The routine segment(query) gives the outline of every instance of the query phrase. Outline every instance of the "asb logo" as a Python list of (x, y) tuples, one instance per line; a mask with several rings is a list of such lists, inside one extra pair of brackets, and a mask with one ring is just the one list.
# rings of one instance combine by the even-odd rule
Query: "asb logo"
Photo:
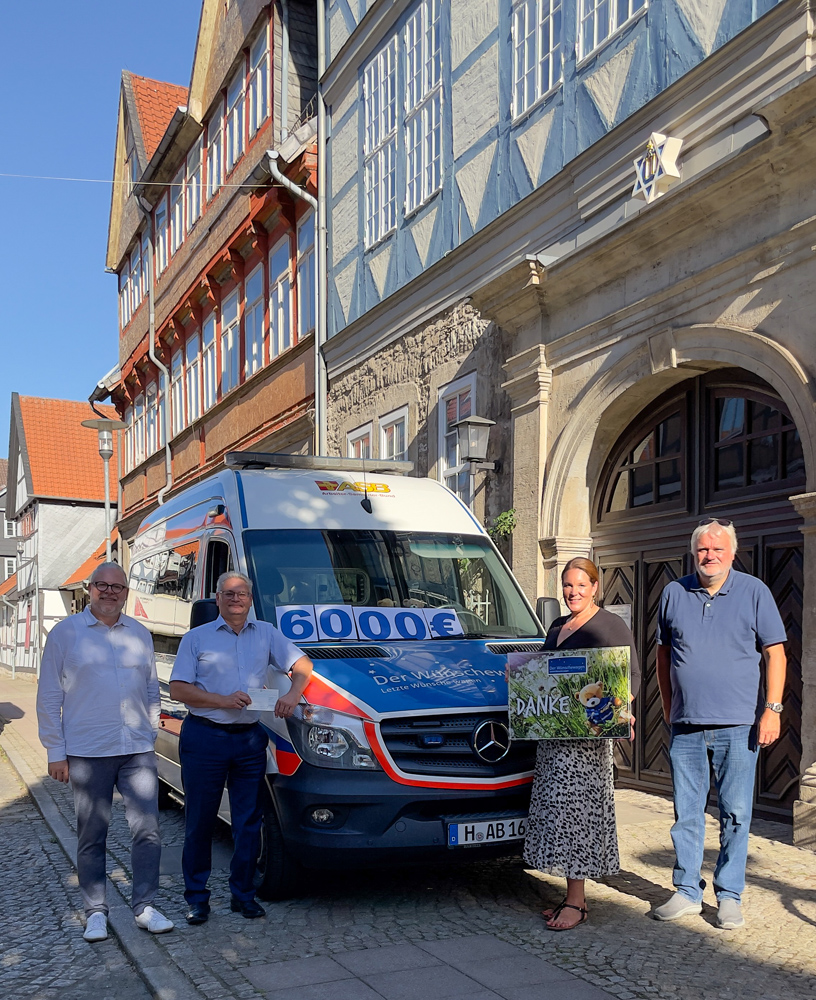
[(378, 493), (383, 494), (390, 493), (390, 487), (386, 484), (379, 483), (322, 481), (315, 481), (319, 488), (323, 492), (334, 492), (338, 493), (350, 491), (360, 493)]

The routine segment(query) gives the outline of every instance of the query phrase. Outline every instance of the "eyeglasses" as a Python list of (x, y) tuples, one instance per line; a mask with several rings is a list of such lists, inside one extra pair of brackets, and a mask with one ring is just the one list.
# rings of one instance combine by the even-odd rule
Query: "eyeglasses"
[(225, 591), (219, 592), (225, 599), (230, 600), (236, 599), (245, 600), (251, 596), (249, 592), (245, 591), (233, 591)]
[(112, 584), (104, 582), (100, 582), (94, 581), (93, 584), (101, 594), (110, 591), (115, 596), (119, 596), (123, 591), (127, 589), (126, 585), (116, 584)]
[(698, 526), (703, 526), (715, 523), (723, 527), (729, 527), (733, 526), (733, 521), (726, 519), (722, 519), (713, 517), (703, 519), (698, 522)]

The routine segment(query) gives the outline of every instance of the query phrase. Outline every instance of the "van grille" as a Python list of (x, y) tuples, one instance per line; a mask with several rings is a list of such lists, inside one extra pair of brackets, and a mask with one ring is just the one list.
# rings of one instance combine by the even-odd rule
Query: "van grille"
[(507, 712), (493, 712), (384, 719), (380, 724), (382, 738), (395, 764), (406, 773), (429, 776), (498, 777), (532, 771), (535, 763), (536, 743), (527, 741), (512, 741), (507, 756), (495, 763), (485, 762), (475, 753), (472, 742), (474, 731), (481, 722), (492, 720), (506, 727), (508, 723)]
[(545, 646), (543, 642), (518, 642), (496, 643), (486, 643), (486, 649), (493, 653), (500, 654), (504, 654), (516, 652), (541, 652), (545, 650)]
[(374, 646), (358, 646), (349, 645), (345, 646), (302, 646), (301, 649), (304, 654), (313, 660), (320, 659), (339, 659), (356, 658), (367, 659), (388, 658), (390, 654), (385, 649)]

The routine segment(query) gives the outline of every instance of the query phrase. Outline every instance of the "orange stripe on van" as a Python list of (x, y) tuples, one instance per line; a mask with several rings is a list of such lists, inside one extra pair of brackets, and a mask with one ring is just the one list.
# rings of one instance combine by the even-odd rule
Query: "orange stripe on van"
[(364, 719), (369, 719), (368, 715), (359, 708), (351, 701), (328, 683), (313, 673), (304, 693), (306, 700), (312, 704), (328, 708)]

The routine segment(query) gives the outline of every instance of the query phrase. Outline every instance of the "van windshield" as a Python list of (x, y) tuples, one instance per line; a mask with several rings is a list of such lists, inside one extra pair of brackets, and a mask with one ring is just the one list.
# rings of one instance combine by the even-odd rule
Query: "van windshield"
[(490, 543), (483, 537), (435, 533), (347, 530), (268, 530), (243, 531), (248, 567), (254, 586), (256, 614), (262, 619), (277, 623), (276, 608), (297, 605), (341, 605), (389, 608), (454, 608), (466, 635), (473, 637), (541, 636), (542, 629), (524, 601), (518, 587)]

